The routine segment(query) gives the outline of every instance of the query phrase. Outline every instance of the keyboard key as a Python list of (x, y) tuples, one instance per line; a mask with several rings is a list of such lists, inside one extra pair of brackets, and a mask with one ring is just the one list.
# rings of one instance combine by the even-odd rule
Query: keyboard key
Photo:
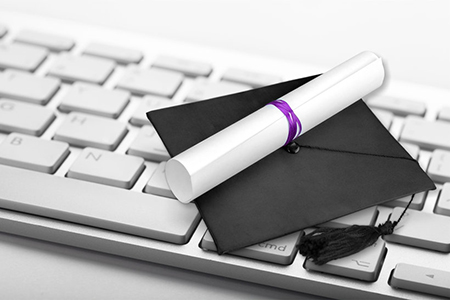
[(136, 126), (150, 125), (151, 124), (146, 115), (147, 112), (152, 110), (171, 106), (176, 104), (172, 100), (167, 98), (157, 96), (147, 95), (143, 97), (143, 98), (139, 106), (135, 111), (130, 120), (130, 123)]
[(435, 209), (435, 213), (443, 215), (450, 216), (450, 183), (445, 183), (440, 193)]
[(201, 219), (195, 204), (183, 204), (178, 201), (169, 201), (165, 198), (104, 185), (39, 173), (0, 165), (0, 173), (3, 177), (0, 181), (0, 207), (8, 209), (74, 223), (81, 224), (172, 243), (179, 244), (186, 244)]
[(422, 148), (429, 150), (433, 150), (437, 148), (445, 149), (450, 150), (450, 140), (448, 137), (450, 130), (450, 124), (445, 122), (436, 122), (428, 121), (418, 117), (410, 116), (405, 119), (405, 124), (403, 129), (400, 135), (400, 141), (409, 143), (416, 144)]
[(59, 108), (62, 111), (68, 112), (75, 111), (87, 113), (112, 118), (117, 118), (122, 112), (129, 102), (130, 94), (129, 92), (117, 90), (109, 90), (95, 85), (76, 82), (70, 88), (67, 94), (63, 98)]
[(420, 150), (420, 148), (416, 145), (411, 144), (403, 142), (399, 143), (402, 145), (404, 149), (408, 152), (411, 157), (417, 160), (419, 156)]
[(375, 222), (378, 215), (378, 211), (376, 205), (351, 214), (338, 218), (322, 224), (319, 224), (318, 227), (325, 227), (340, 228), (347, 227), (353, 225), (358, 225), (365, 226), (374, 225)]
[(210, 82), (203, 78), (197, 78), (194, 83), (194, 85), (189, 92), (186, 98), (185, 102), (191, 102), (209, 99), (225, 95), (239, 92), (251, 89), (252, 88), (248, 85), (222, 81), (220, 82)]
[(349, 256), (334, 260), (322, 265), (317, 265), (310, 260), (305, 260), (304, 268), (308, 270), (316, 271), (335, 275), (352, 278), (365, 281), (372, 282), (377, 280), (381, 269), (386, 251), (385, 243), (381, 238), (370, 247), (369, 247), (359, 252)]
[(387, 129), (389, 129), (392, 123), (394, 118), (394, 114), (390, 112), (377, 109), (372, 109), (372, 111), (379, 120), (386, 128)]
[(130, 189), (134, 184), (144, 169), (144, 160), (138, 157), (130, 156), (87, 147), (80, 154), (70, 168), (67, 174), (68, 177), (78, 179), (109, 185), (122, 188)]
[(165, 70), (153, 68), (154, 69), (140, 69), (135, 66), (130, 66), (125, 71), (124, 75), (117, 84), (117, 88), (127, 90), (135, 94), (143, 95), (148, 94), (152, 94), (170, 98), (173, 96), (183, 81), (184, 77), (181, 73)]
[(32, 72), (44, 61), (48, 54), (48, 50), (42, 48), (29, 45), (15, 43), (13, 44), (0, 44), (0, 69), (5, 68), (3, 69), (10, 68), (17, 69)]
[[(3, 164), (15, 167), (23, 168), (46, 173), (54, 173), (68, 155), (69, 153), (69, 147), (67, 143), (45, 140), (40, 138), (14, 133), (10, 133), (0, 145), (0, 164)], [(1, 172), (3, 182), (5, 175)]]
[(57, 91), (60, 85), (60, 81), (55, 78), (49, 78), (41, 77), (21, 71), (10, 70), (6, 70), (2, 73), (0, 73), (0, 97), (6, 97), (41, 105), (45, 105)]
[(47, 48), (52, 51), (60, 52), (61, 51), (68, 51), (73, 48), (74, 44), (73, 40), (64, 36), (60, 36), (41, 32), (37, 32), (32, 30), (23, 30), (15, 37), (15, 41), (30, 44)]
[(423, 192), (410, 196), (403, 197), (398, 199), (386, 202), (382, 204), (384, 206), (396, 208), (394, 207), (406, 207), (411, 199), (411, 197), (415, 197), (414, 198), (409, 207), (409, 208), (417, 210), (421, 210), (423, 207), (425, 202), (426, 196), (426, 194), (427, 193)]
[(450, 107), (445, 107), (441, 109), (438, 115), (438, 120), (443, 121), (449, 121), (450, 123)]
[(423, 116), (426, 111), (426, 105), (423, 103), (409, 100), (405, 99), (386, 97), (378, 97), (367, 100), (367, 104), (371, 107), (390, 111), (397, 115), (403, 116), (412, 115)]
[(433, 151), (427, 172), (430, 178), (437, 182), (450, 182), (450, 151), (445, 151), (440, 149)]
[(90, 43), (86, 48), (83, 53), (89, 55), (111, 59), (121, 64), (139, 63), (143, 57), (142, 53), (139, 51), (122, 47), (109, 45), (98, 43)]
[(445, 297), (449, 297), (450, 293), (450, 272), (436, 269), (403, 263), (398, 263), (393, 271), (389, 280), (389, 284), (393, 287), (413, 291), (429, 294)]
[[(444, 252), (450, 252), (450, 218), (441, 215), (412, 210), (408, 210), (403, 217), (399, 224), (394, 228), (394, 234), (383, 236), (386, 241), (422, 248)], [(392, 213), (391, 220), (397, 220), (404, 209), (397, 206)]]
[(144, 190), (146, 194), (147, 193), (166, 197), (176, 199), (169, 187), (166, 180), (165, 173), (165, 168), (166, 162), (161, 162), (147, 183)]
[(280, 77), (267, 74), (258, 73), (235, 68), (231, 68), (226, 71), (223, 76), (222, 80), (246, 84), (251, 86), (255, 88), (273, 84), (277, 83), (281, 81)]
[(54, 139), (57, 140), (66, 142), (73, 146), (86, 147), (93, 147), (108, 150), (114, 150), (126, 134), (128, 132), (125, 124), (115, 120), (79, 113), (72, 112), (67, 117), (55, 133)]
[(55, 118), (53, 111), (44, 107), (7, 99), (0, 99), (0, 130), (6, 132), (17, 132), (31, 135), (40, 136)]
[(75, 56), (63, 53), (59, 55), (56, 60), (50, 68), (48, 75), (56, 77), (69, 82), (78, 81), (82, 81), (97, 84), (103, 84), (113, 71), (116, 64), (111, 60), (89, 56)]
[(127, 154), (138, 156), (148, 160), (160, 162), (161, 161), (166, 161), (171, 158), (162, 141), (158, 135), (153, 127), (146, 125), (141, 128), (137, 136), (128, 149)]
[(174, 57), (166, 56), (161, 55), (156, 58), (152, 65), (154, 67), (177, 71), (181, 72), (187, 76), (193, 76), (191, 77), (201, 76), (208, 77), (212, 71), (211, 65), (206, 63), (184, 59)]
[[(297, 246), (303, 233), (302, 231), (294, 233), (282, 237), (234, 251), (230, 252), (229, 254), (278, 264), (285, 265), (291, 264), (297, 253)], [(207, 230), (201, 242), (200, 247), (205, 250), (218, 251), (209, 232)]]
[(7, 32), (8, 31), (6, 26), (2, 24), (0, 24), (0, 38), (4, 36)]

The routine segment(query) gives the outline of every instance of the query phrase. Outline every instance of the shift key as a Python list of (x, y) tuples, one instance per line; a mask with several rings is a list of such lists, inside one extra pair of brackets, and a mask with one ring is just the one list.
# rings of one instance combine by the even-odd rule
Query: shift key
[(429, 150), (433, 150), (437, 148), (443, 149), (450, 150), (450, 140), (448, 137), (450, 130), (450, 123), (437, 121), (428, 121), (422, 118), (413, 116), (410, 116), (405, 119), (405, 124), (403, 129), (400, 135), (400, 141), (409, 143), (416, 144), (420, 147)]

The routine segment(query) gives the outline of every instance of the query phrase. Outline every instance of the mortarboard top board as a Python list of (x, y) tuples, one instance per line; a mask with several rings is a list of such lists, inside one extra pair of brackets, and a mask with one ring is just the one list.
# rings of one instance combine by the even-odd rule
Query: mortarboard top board
[[(281, 148), (209, 191), (195, 199), (195, 203), (214, 240), (219, 254), (225, 253), (258, 243), (263, 242), (349, 214), (374, 205), (435, 188), (434, 184), (417, 163), (389, 133), (361, 99), (295, 140), (301, 150), (295, 155)], [(151, 111), (147, 115), (172, 157), (178, 154), (313, 79), (316, 75), (212, 99)]]

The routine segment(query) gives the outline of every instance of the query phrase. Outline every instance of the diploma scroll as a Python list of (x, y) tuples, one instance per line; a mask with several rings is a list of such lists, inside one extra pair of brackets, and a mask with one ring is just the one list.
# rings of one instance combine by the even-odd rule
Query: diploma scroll
[(267, 105), (214, 135), (197, 144), (169, 160), (166, 165), (166, 178), (169, 186), (178, 200), (184, 203), (188, 203), (209, 190), (283, 146), (289, 141), (288, 136), (296, 137), (308, 131), (382, 85), (384, 78), (384, 70), (381, 59), (376, 55), (370, 52), (363, 52), (280, 98), (284, 103), (288, 105), (299, 121), (293, 132), (292, 122), (288, 120), (287, 115), (276, 105)]

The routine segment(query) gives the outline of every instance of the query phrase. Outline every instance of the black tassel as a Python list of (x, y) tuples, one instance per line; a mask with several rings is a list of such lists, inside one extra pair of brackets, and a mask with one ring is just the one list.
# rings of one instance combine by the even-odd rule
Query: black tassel
[(332, 260), (341, 258), (358, 252), (370, 246), (376, 242), (380, 236), (391, 234), (396, 224), (389, 221), (385, 222), (387, 223), (381, 224), (377, 227), (373, 226), (363, 226), (355, 225), (345, 228), (320, 228), (302, 237), (300, 243), (299, 250), (300, 254), (304, 255), (308, 259), (312, 259), (313, 262), (318, 265), (322, 265)]
[(301, 238), (299, 248), (300, 255), (306, 256), (306, 259), (311, 259), (316, 265), (322, 265), (330, 261), (354, 254), (374, 244), (380, 236), (392, 234), (396, 225), (398, 224), (414, 198), (414, 194), (398, 220), (393, 222), (388, 220), (383, 224), (376, 226), (364, 226), (354, 225), (344, 228), (328, 228), (326, 227), (317, 229)]

